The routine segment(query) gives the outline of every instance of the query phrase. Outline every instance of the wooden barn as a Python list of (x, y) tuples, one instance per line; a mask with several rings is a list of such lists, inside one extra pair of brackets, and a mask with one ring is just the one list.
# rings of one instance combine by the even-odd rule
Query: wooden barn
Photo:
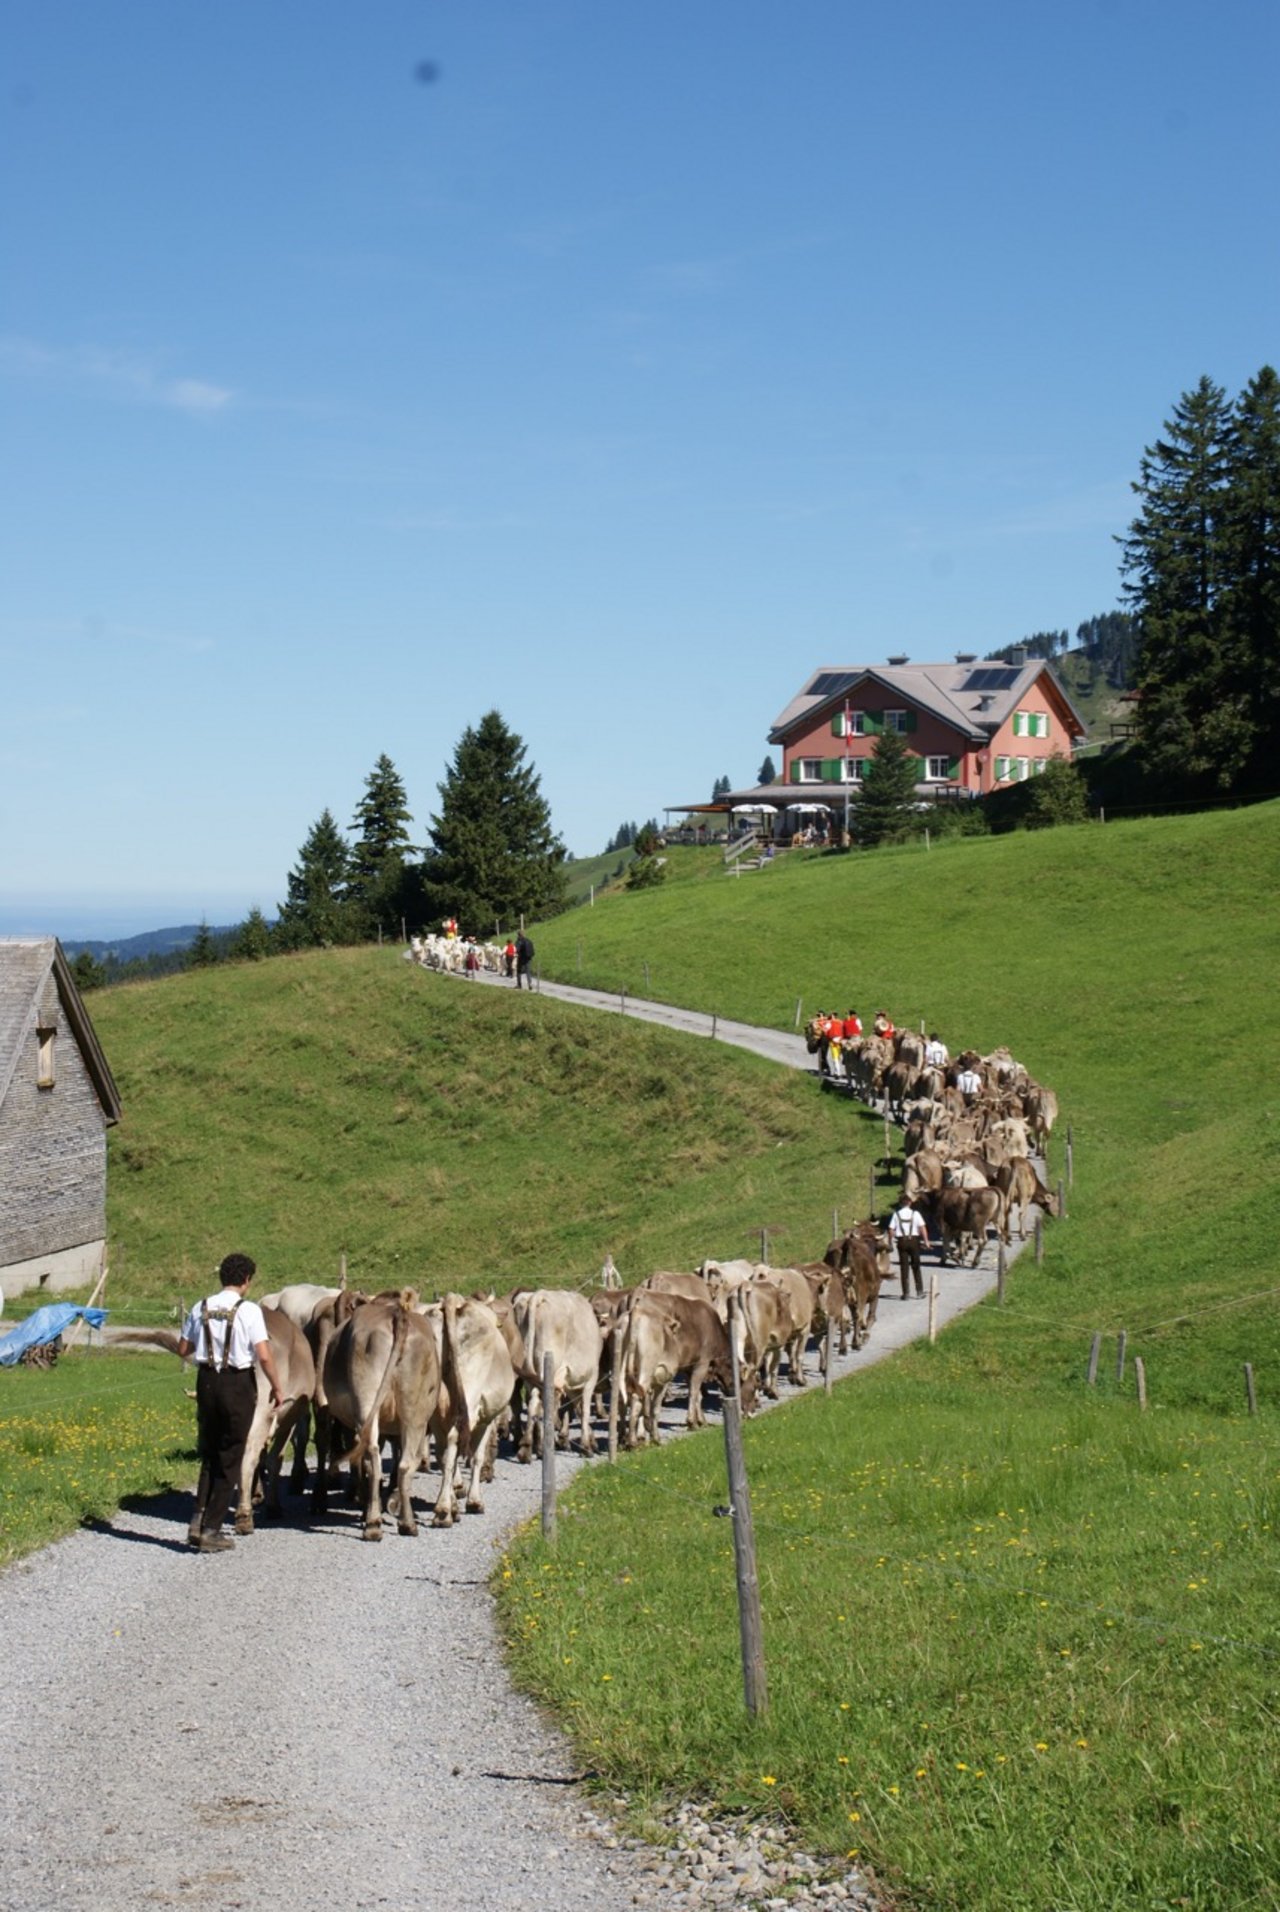
[(53, 1293), (93, 1282), (102, 1270), (106, 1237), (106, 1129), (121, 1117), (117, 1088), (58, 940), (0, 938), (0, 1294), (6, 1297), (37, 1287)]

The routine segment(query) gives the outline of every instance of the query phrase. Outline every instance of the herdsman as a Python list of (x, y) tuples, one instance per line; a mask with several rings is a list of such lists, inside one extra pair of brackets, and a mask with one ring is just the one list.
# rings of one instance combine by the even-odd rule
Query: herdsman
[(923, 1218), (909, 1197), (903, 1195), (890, 1218), (889, 1234), (897, 1246), (902, 1298), (907, 1300), (909, 1293), (909, 1276), (913, 1275), (916, 1297), (922, 1297), (924, 1292), (922, 1278), (921, 1255), (922, 1244), (927, 1238), (927, 1228)]
[(234, 1539), (220, 1532), (229, 1505), (238, 1491), (240, 1468), (257, 1404), (255, 1361), (263, 1368), (276, 1409), (283, 1407), (283, 1396), (262, 1310), (245, 1293), (257, 1269), (251, 1257), (235, 1253), (224, 1258), (219, 1270), (221, 1289), (189, 1310), (177, 1348), (184, 1358), (194, 1353), (197, 1361), (197, 1429), (201, 1469), (188, 1543), (202, 1552), (221, 1552), (235, 1547)]

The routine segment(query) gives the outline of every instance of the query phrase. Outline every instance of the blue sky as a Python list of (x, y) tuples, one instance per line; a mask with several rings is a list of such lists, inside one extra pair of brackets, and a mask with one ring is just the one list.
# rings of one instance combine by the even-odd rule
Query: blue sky
[(460, 732), (494, 706), (525, 740), (562, 837), (579, 856), (600, 850), (617, 824), (755, 777), (771, 721), (813, 666), (980, 651), (1113, 608), (1137, 462), (1179, 396), (1206, 372), (1233, 392), (1277, 354), (1277, 8), (1268, 0), (1098, 0), (865, 7), (843, 0), (232, 0), (8, 1), (0, 86), (0, 441), (7, 479), (0, 548), (0, 930), (100, 934), (275, 908), (308, 828), (326, 805), (347, 825), (379, 753), (398, 765), (422, 840)]

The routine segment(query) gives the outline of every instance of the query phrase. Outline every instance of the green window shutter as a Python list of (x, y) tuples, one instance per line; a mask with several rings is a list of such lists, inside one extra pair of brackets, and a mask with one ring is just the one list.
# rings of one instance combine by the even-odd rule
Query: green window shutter
[(831, 735), (838, 737), (844, 736), (844, 724), (843, 713), (836, 713), (831, 720)]
[(863, 719), (864, 729), (864, 734), (872, 736), (882, 734), (883, 720), (880, 713), (872, 712), (866, 712)]
[(959, 759), (952, 757), (948, 761), (948, 769), (947, 774), (949, 780), (956, 780), (959, 775)]
[(907, 733), (914, 733), (917, 728), (917, 714), (915, 710), (908, 709), (905, 714), (905, 729)]
[(791, 761), (789, 769), (789, 781), (794, 784), (801, 782), (801, 761), (798, 757)]
[(821, 766), (822, 780), (829, 782), (839, 782), (841, 778), (841, 759), (824, 759)]

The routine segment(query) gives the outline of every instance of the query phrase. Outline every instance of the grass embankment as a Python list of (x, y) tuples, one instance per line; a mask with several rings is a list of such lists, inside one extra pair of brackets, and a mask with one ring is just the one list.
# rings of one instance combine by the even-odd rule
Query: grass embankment
[[(177, 1302), (204, 1291), (221, 1256), (235, 1247), (255, 1255), (260, 1293), (293, 1280), (334, 1280), (345, 1252), (352, 1283), (443, 1288), (589, 1282), (609, 1251), (629, 1276), (715, 1254), (751, 1253), (765, 1224), (779, 1241), (818, 1251), (848, 1147), (845, 1112), (813, 1097), (808, 1084), (757, 1059), (529, 996), (434, 976), (377, 951), (345, 951), (199, 971), (94, 994), (91, 1011), (121, 1090), (125, 1119), (110, 1137), (108, 1306), (113, 1321), (174, 1326)], [(16, 1417), (0, 1450), (0, 1558), (9, 1558), (165, 1479), (172, 1434), (147, 1419), (125, 1438), (114, 1416), (152, 1366), (151, 1358), (95, 1352), (69, 1356), (52, 1372), (0, 1371), (0, 1404)], [(191, 1415), (177, 1363), (164, 1361), (158, 1385), (189, 1442)]]
[[(986, 1305), (928, 1347), (747, 1428), (772, 1702), (767, 1720), (748, 1724), (742, 1709), (730, 1536), (711, 1510), (726, 1494), (715, 1434), (583, 1478), (557, 1556), (526, 1536), (507, 1563), (502, 1605), (522, 1677), (570, 1720), (586, 1761), (632, 1789), (690, 1788), (725, 1802), (776, 1803), (810, 1837), (874, 1865), (910, 1905), (955, 1908), (1242, 1907), (1280, 1904), (1278, 1534), (1280, 1339), (1276, 1261), (1274, 911), (1280, 807), (777, 866), (751, 878), (620, 899), (538, 933), (544, 970), (635, 991), (646, 959), (655, 995), (787, 1027), (797, 998), (935, 1023), (953, 1044), (1005, 1042), (1060, 1095), (1076, 1153), (1070, 1220), (1051, 1228), (1044, 1268), (1020, 1262), (1004, 1310)], [(1083, 1385), (1091, 1332), (1129, 1331), (1124, 1382), (1109, 1338), (1099, 1388)], [(1152, 1405), (1144, 1417), (1134, 1399), (1133, 1356), (1144, 1358)], [(1241, 1363), (1257, 1372), (1261, 1412), (1246, 1417)]]

